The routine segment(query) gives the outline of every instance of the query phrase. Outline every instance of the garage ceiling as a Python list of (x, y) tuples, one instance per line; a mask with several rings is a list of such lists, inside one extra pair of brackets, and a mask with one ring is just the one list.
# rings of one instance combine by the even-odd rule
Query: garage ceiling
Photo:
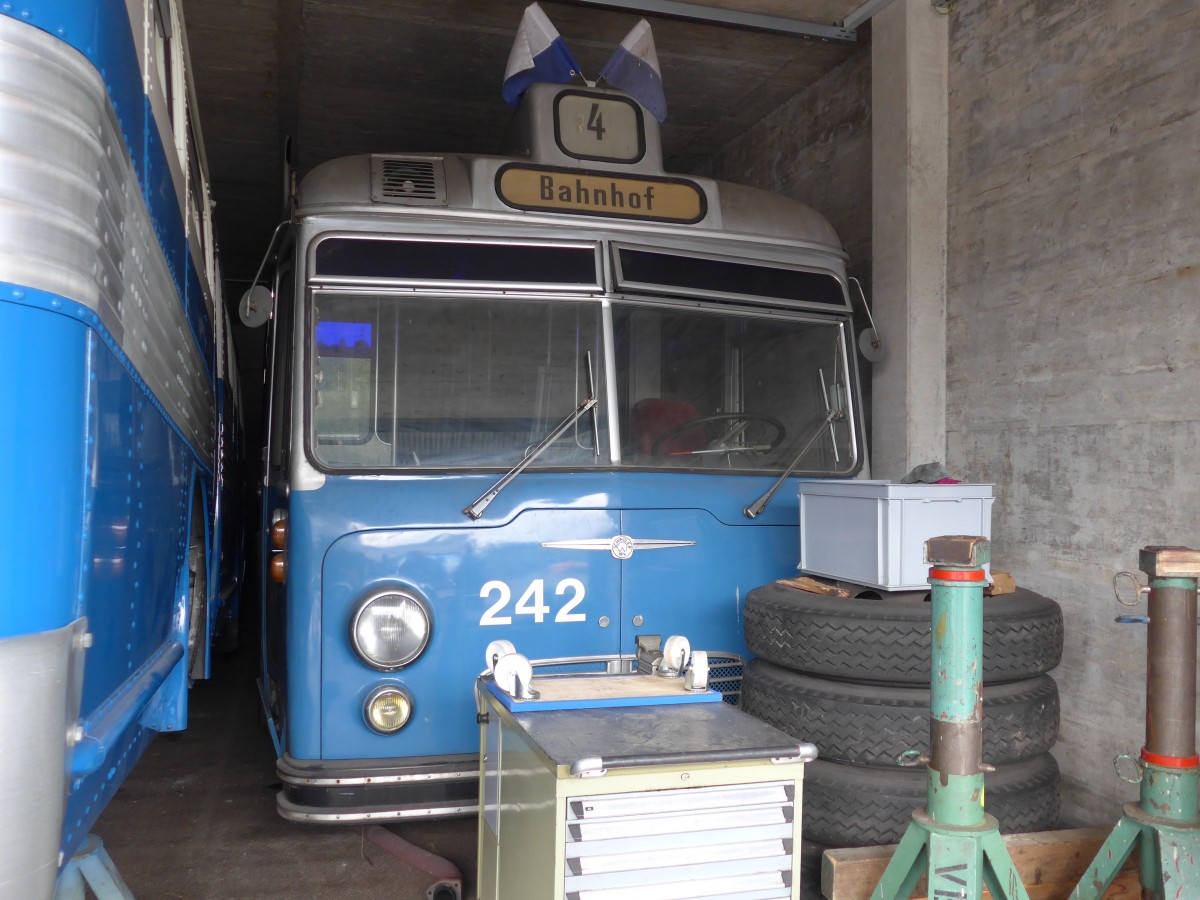
[[(385, 151), (496, 152), (511, 113), (499, 93), (510, 48), (527, 0), (183, 0), (226, 277), (231, 283), (251, 280), (280, 213), (282, 194), (282, 146), (290, 134), (293, 162), (301, 175), (324, 160), (347, 154)], [(857, 51), (867, 39), (860, 25), (857, 43), (838, 42), (648, 14), (654, 32), (669, 109), (662, 131), (667, 169), (690, 172), (734, 137)], [(614, 10), (580, 0), (541, 3), (587, 75), (593, 79), (639, 16), (622, 0)], [(838, 24), (862, 5), (862, 0), (706, 0), (704, 7), (827, 25)], [(667, 0), (648, 0), (655, 8), (684, 6)]]

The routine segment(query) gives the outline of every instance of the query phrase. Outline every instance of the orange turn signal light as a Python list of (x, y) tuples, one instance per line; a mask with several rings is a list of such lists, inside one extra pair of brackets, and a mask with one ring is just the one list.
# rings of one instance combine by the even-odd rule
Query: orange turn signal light
[(276, 550), (285, 550), (287, 542), (287, 535), (288, 521), (286, 515), (273, 522), (270, 528), (270, 539), (272, 548)]

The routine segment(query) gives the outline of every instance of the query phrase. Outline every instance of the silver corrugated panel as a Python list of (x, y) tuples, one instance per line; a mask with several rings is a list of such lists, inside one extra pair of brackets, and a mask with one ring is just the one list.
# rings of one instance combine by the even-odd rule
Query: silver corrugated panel
[(685, 900), (689, 898), (764, 900), (789, 897), (794, 859), (794, 784), (789, 782), (651, 791), (574, 799), (567, 803), (564, 889), (567, 900), (633, 900), (652, 896), (657, 900)]
[(101, 78), (85, 57), (56, 38), (7, 16), (0, 16), (0, 207), (0, 280), (65, 297), (94, 311), (181, 432), (205, 458), (212, 458), (215, 443), (212, 394), (204, 366), (154, 230)]

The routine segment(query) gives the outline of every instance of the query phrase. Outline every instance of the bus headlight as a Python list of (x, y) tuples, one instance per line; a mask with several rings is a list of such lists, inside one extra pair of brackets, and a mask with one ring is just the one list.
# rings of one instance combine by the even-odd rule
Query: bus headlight
[(365, 663), (382, 671), (393, 671), (411, 663), (424, 651), (429, 639), (431, 627), (429, 615), (423, 603), (406, 590), (387, 589), (369, 594), (354, 613), (351, 625), (351, 641), (355, 651)]
[(409, 720), (412, 710), (411, 698), (402, 690), (394, 686), (386, 685), (375, 689), (368, 697), (364, 706), (364, 716), (369, 727), (382, 734), (392, 734), (399, 731)]

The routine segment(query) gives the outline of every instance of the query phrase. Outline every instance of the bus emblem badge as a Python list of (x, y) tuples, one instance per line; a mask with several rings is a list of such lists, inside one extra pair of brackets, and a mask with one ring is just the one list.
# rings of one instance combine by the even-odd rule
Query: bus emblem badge
[(543, 548), (589, 550), (608, 550), (616, 560), (628, 560), (636, 550), (652, 550), (694, 546), (696, 541), (678, 540), (638, 539), (623, 535), (617, 535), (609, 539), (594, 539), (550, 541), (540, 543)]
[(611, 553), (614, 558), (620, 560), (629, 559), (633, 554), (635, 547), (633, 539), (625, 535), (618, 535), (612, 538), (611, 545)]

